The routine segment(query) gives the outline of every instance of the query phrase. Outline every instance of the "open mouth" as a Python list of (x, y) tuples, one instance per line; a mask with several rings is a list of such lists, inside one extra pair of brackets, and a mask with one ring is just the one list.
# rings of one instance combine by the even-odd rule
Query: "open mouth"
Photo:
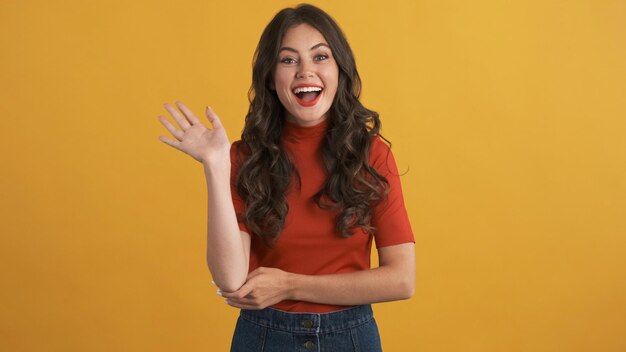
[(313, 106), (318, 102), (323, 90), (323, 87), (313, 86), (305, 86), (303, 87), (298, 87), (293, 90), (293, 92), (296, 97), (297, 102), (301, 105), (307, 107)]

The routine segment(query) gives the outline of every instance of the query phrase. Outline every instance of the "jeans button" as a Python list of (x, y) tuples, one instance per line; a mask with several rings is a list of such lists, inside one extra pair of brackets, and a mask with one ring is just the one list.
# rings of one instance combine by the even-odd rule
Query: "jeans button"
[(311, 341), (306, 341), (303, 346), (307, 349), (309, 350), (314, 348), (315, 346), (315, 344)]
[(313, 321), (309, 319), (306, 319), (302, 321), (302, 325), (306, 328), (312, 328), (314, 324), (314, 322)]

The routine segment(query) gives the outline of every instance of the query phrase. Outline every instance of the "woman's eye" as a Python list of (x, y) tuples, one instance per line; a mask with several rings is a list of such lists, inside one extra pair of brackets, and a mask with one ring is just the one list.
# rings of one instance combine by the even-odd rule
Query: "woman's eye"
[(328, 56), (324, 54), (320, 54), (322, 55), (318, 55), (314, 58), (318, 61), (321, 61), (329, 59), (328, 58)]
[(291, 64), (296, 62), (295, 59), (291, 58), (285, 58), (281, 60), (281, 62), (287, 64)]

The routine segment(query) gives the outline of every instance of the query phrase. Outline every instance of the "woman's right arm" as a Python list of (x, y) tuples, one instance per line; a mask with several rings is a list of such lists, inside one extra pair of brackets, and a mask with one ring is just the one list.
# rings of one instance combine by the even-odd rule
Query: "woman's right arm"
[(173, 147), (188, 154), (203, 164), (206, 178), (208, 194), (207, 245), (206, 253), (208, 266), (216, 285), (223, 291), (236, 291), (245, 283), (248, 273), (248, 269), (250, 245), (250, 236), (245, 232), (239, 230), (231, 195), (230, 180), (231, 163), (230, 158), (230, 145), (225, 131), (218, 117), (208, 106), (205, 114), (214, 129), (209, 130), (200, 122), (188, 108), (178, 101), (177, 104), (184, 116), (168, 104), (163, 105), (176, 121), (183, 131), (179, 130), (163, 117), (159, 116), (160, 121), (177, 140), (173, 140), (159, 135), (160, 140)]
[(207, 254), (207, 262), (215, 283), (222, 291), (236, 291), (245, 283), (248, 273), (250, 245), (250, 236), (245, 232), (239, 230), (232, 199), (230, 184), (230, 160), (227, 158), (227, 162), (217, 165), (204, 164), (208, 193)]

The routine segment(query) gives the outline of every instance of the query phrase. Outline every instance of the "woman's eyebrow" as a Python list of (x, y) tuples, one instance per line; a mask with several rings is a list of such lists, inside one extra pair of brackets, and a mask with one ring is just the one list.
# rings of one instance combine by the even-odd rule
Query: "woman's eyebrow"
[(317, 44), (310, 48), (312, 49), (309, 50), (313, 50), (319, 47), (324, 46), (325, 46), (330, 49), (328, 45), (325, 43), (319, 43)]
[[(281, 49), (280, 47), (279, 53), (284, 50), (290, 51), (295, 53), (299, 53), (298, 52), (296, 49), (289, 47), (282, 47)], [(319, 43), (310, 48), (310, 50), (313, 50), (319, 47), (324, 46), (328, 48), (330, 47), (325, 43)]]

